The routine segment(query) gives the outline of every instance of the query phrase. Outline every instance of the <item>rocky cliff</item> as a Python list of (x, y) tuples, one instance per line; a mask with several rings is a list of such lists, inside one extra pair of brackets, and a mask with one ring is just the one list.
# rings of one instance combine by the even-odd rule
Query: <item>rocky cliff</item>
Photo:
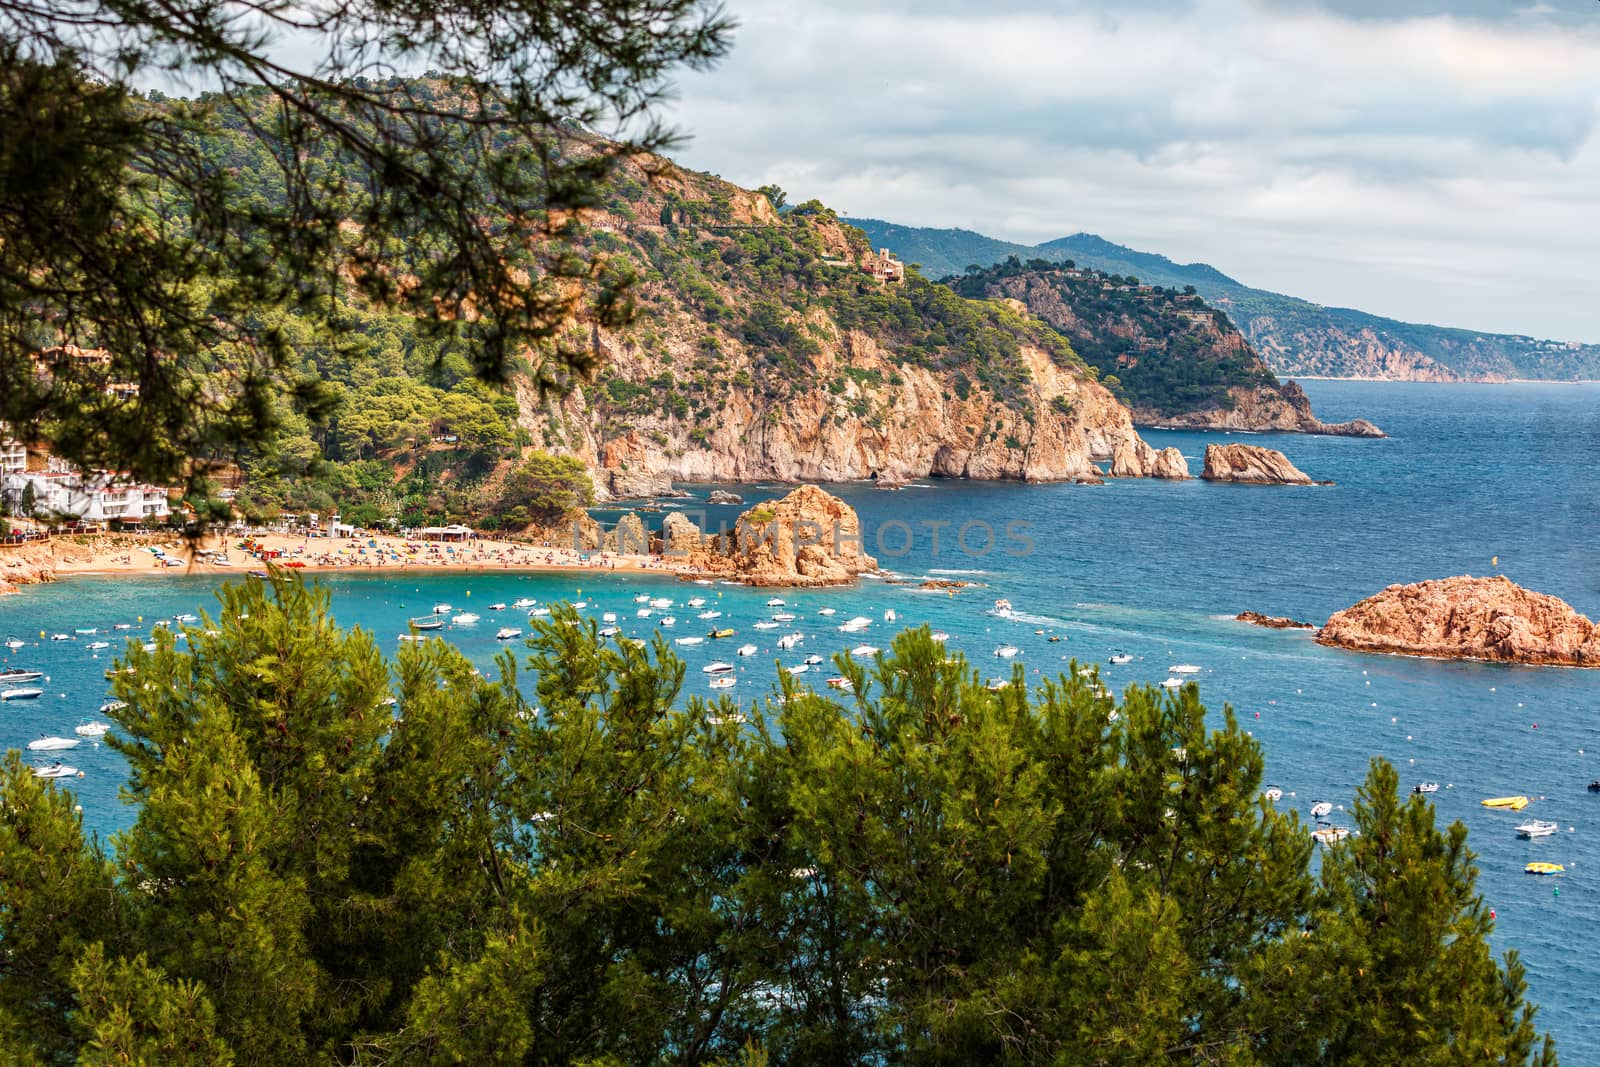
[(1332, 616), (1315, 638), (1319, 643), (1351, 650), (1446, 658), (1477, 659), (1533, 664), (1600, 667), (1600, 627), (1558, 598), (1521, 588), (1502, 576), (1486, 577), (1459, 576), (1407, 585), (1394, 585)]
[(1292, 464), (1282, 452), (1258, 446), (1243, 444), (1210, 445), (1206, 448), (1202, 478), (1206, 480), (1256, 484), (1291, 485), (1313, 485), (1311, 478)]
[(876, 560), (864, 552), (860, 521), (854, 509), (817, 486), (800, 486), (780, 499), (744, 511), (732, 529), (721, 535), (705, 534), (686, 517), (674, 511), (665, 518), (661, 535), (653, 547), (670, 561), (707, 573), (717, 573), (756, 586), (819, 586), (841, 584), (878, 569)]
[(860, 235), (819, 204), (808, 204), (779, 217), (765, 197), (706, 176), (679, 171), (654, 179), (641, 164), (606, 210), (585, 215), (587, 238), (599, 250), (629, 261), (638, 273), (638, 316), (625, 331), (582, 327), (604, 371), (559, 400), (541, 400), (529, 386), (522, 391), (522, 427), (537, 446), (578, 455), (591, 468), (600, 499), (653, 496), (675, 481), (832, 481), (876, 478), (890, 484), (929, 476), (1038, 481), (1095, 478), (1119, 446), (1140, 443), (1130, 410), (1102, 385), (1061, 334), (1002, 305), (966, 300), (911, 273), (901, 282), (871, 272), (878, 259)]
[(1379, 428), (1364, 420), (1328, 425), (1314, 415), (1305, 393), (1293, 382), (1281, 383), (1225, 314), (1205, 304), (1199, 294), (1141, 284), (1136, 279), (1075, 267), (1013, 260), (947, 280), (955, 291), (969, 297), (1004, 301), (1052, 326), (1070, 340), (1075, 350), (1130, 401), (1137, 424), (1161, 426), (1383, 436)]

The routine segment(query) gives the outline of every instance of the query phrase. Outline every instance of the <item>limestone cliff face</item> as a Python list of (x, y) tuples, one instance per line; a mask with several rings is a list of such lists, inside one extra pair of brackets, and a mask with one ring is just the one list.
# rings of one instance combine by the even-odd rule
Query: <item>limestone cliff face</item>
[(1141, 445), (1131, 413), (1053, 328), (991, 301), (966, 300), (910, 271), (892, 281), (862, 234), (816, 203), (779, 216), (763, 195), (668, 165), (630, 165), (620, 184), (627, 193), (581, 219), (594, 246), (629, 262), (639, 277), (636, 320), (621, 330), (577, 322), (565, 341), (590, 348), (601, 373), (556, 401), (523, 386), (520, 423), (534, 446), (579, 456), (592, 471), (600, 500), (660, 495), (674, 482), (759, 481), (827, 482), (871, 479), (890, 485), (929, 476), (983, 479), (1096, 481), (1119, 446)]
[[(1368, 328), (1344, 328), (1334, 324), (1288, 325), (1267, 314), (1250, 318), (1244, 327), (1254, 345), (1279, 372), (1301, 375), (1402, 381), (1445, 382), (1464, 380), (1460, 374), (1412, 346)], [(1473, 380), (1490, 380), (1485, 377), (1473, 376)]]
[(1157, 451), (1142, 440), (1131, 439), (1119, 444), (1113, 455), (1110, 470), (1112, 477), (1153, 477), (1177, 480), (1190, 478), (1186, 462), (1178, 448), (1170, 447)]
[(1504, 577), (1461, 576), (1406, 585), (1396, 585), (1333, 615), (1317, 635), (1318, 643), (1352, 650), (1447, 658), (1468, 658), (1532, 664), (1600, 667), (1600, 627), (1558, 598), (1521, 588)]
[(1290, 432), (1376, 438), (1387, 436), (1378, 426), (1363, 418), (1341, 423), (1326, 423), (1313, 414), (1308, 397), (1297, 383), (1288, 381), (1276, 386), (1262, 385), (1254, 388), (1234, 387), (1229, 390), (1230, 407), (1213, 407), (1167, 417), (1148, 409), (1134, 409), (1135, 420), (1140, 424), (1176, 428)]

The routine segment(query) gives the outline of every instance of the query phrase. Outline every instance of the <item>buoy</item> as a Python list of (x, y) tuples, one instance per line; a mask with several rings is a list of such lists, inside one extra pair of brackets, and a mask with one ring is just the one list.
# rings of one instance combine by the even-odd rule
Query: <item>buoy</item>
[(1255, 717), (1258, 721), (1260, 718), (1260, 712), (1256, 712)]
[(1491, 908), (1489, 912), (1489, 916), (1492, 920), (1496, 918), (1496, 913), (1495, 909)]
[(81, 814), (83, 810), (81, 803), (80, 805), (75, 805), (74, 810), (77, 813)]

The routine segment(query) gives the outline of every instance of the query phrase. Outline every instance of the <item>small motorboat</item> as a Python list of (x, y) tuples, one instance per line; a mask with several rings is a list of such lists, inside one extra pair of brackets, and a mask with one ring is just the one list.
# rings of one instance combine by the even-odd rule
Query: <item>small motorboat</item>
[(991, 678), (985, 684), (986, 689), (995, 693), (1008, 687), (1010, 683), (1007, 679)]
[(777, 642), (777, 647), (781, 649), (788, 650), (795, 648), (804, 640), (803, 635), (799, 633), (790, 633), (779, 638)]
[(1347, 839), (1351, 832), (1348, 827), (1337, 826), (1324, 822), (1311, 831), (1312, 838), (1320, 844), (1328, 845)]
[(79, 737), (97, 739), (109, 731), (110, 724), (96, 721), (82, 722), (75, 728), (75, 732)]
[(525, 597), (516, 600), (512, 603), (512, 607), (522, 610), (530, 609), (537, 604), (537, 599)]
[(721, 617), (723, 613), (717, 610), (708, 610), (699, 613), (698, 617), (702, 620), (713, 620)]
[(1600, 793), (1600, 779), (1590, 781), (1588, 787), (1588, 791), (1596, 793)]
[(869, 617), (857, 616), (850, 619), (839, 627), (840, 631), (851, 632), (863, 629), (871, 625), (872, 621)]
[(757, 646), (753, 644), (746, 644), (739, 647), (736, 651), (736, 655), (741, 656), (751, 656), (757, 654)]
[(408, 622), (415, 630), (441, 630), (447, 618), (442, 614), (437, 613), (429, 616), (412, 617)]
[(43, 672), (16, 668), (11, 668), (0, 672), (0, 684), (18, 684), (40, 680), (43, 676)]
[(734, 636), (736, 631), (731, 628), (722, 628), (710, 631), (707, 636), (713, 639), (721, 639)]
[(950, 641), (950, 636), (947, 632), (935, 630), (931, 632), (930, 636), (932, 640), (942, 643)]
[(94, 641), (85, 646), (87, 650), (94, 651), (98, 651), (106, 649), (110, 647), (109, 642), (103, 641)]
[(415, 634), (401, 634), (397, 636), (397, 640), (401, 642), (421, 642), (427, 640), (423, 636)]
[(522, 635), (522, 630), (514, 627), (502, 627), (495, 634), (496, 639), (501, 641), (512, 640)]
[(1001, 616), (1009, 615), (1013, 610), (1011, 602), (1007, 599), (1002, 598), (994, 601), (992, 613)]
[(1183, 675), (1200, 673), (1204, 669), (1200, 666), (1191, 664), (1178, 664), (1169, 667), (1169, 673)]
[(1123, 665), (1132, 662), (1133, 658), (1132, 654), (1118, 653), (1109, 657), (1109, 663), (1113, 665)]
[(809, 654), (804, 658), (804, 663), (809, 666), (814, 666), (822, 664), (824, 660), (822, 656), (815, 654)]
[(451, 621), (455, 624), (460, 625), (469, 625), (474, 624), (480, 621), (480, 615), (470, 612), (463, 612), (454, 615)]
[(1521, 810), (1526, 807), (1530, 799), (1524, 795), (1509, 796), (1485, 799), (1480, 803), (1485, 807), (1498, 809)]
[(817, 614), (821, 616), (832, 616), (836, 613), (836, 609), (829, 607), (825, 607), (818, 610)]
[(994, 655), (998, 658), (1008, 659), (1014, 657), (1019, 654), (1020, 650), (1016, 646), (1010, 645), (1000, 645), (994, 651)]
[(601, 618), (603, 623), (617, 623), (617, 616), (615, 612), (608, 612), (603, 612)]
[(682, 646), (690, 646), (702, 644), (705, 638), (697, 636), (687, 636), (675, 639), (675, 644)]
[(704, 606), (707, 600), (703, 597), (696, 596), (686, 601), (686, 606), (693, 608), (699, 608)]
[(1537, 875), (1556, 875), (1564, 873), (1564, 866), (1556, 863), (1541, 861), (1527, 863), (1524, 869), (1525, 873)]
[(502, 611), (506, 609), (508, 605), (503, 602), (497, 602), (489, 605), (487, 610), (494, 611)]
[(642, 607), (636, 610), (636, 618), (649, 618), (652, 614), (652, 609), (648, 607)]
[(785, 606), (785, 602), (783, 599), (776, 597), (772, 597), (765, 602), (767, 607), (781, 607)]
[(795, 621), (796, 617), (793, 613), (779, 612), (771, 616), (772, 620), (782, 623)]
[(842, 676), (835, 676), (827, 679), (827, 685), (832, 688), (845, 692), (853, 692), (854, 686), (850, 679)]
[(1268, 802), (1275, 803), (1281, 799), (1283, 795), (1281, 788), (1274, 786), (1270, 786), (1264, 790), (1262, 795)]
[(731, 676), (717, 676), (710, 679), (709, 683), (709, 687), (713, 689), (724, 689), (733, 687), (736, 683), (736, 679)]
[(199, 616), (192, 613), (181, 613), (173, 617), (175, 621), (181, 624), (191, 624), (199, 621)]
[(884, 621), (892, 623), (897, 621), (897, 612), (893, 609), (886, 609), (883, 614)]
[(114, 631), (126, 631), (132, 629), (132, 624), (124, 623), (114, 623), (111, 628)]
[(776, 629), (781, 625), (777, 621), (763, 620), (753, 624), (753, 628), (760, 630), (771, 630)]
[(1168, 677), (1161, 683), (1161, 687), (1168, 689), (1176, 689), (1181, 687), (1184, 683), (1182, 679), (1177, 677)]
[(640, 594), (636, 594), (633, 598), (633, 602), (637, 604), (647, 604), (650, 599), (650, 595), (646, 593), (642, 593)]
[(675, 616), (669, 616), (671, 615), (662, 617), (658, 620), (660, 627), (669, 628), (675, 626), (676, 620)]
[(74, 634), (81, 636), (91, 636), (98, 634), (98, 628), (94, 627), (79, 627), (74, 630)]
[(33, 773), (35, 777), (43, 779), (55, 779), (73, 777), (80, 774), (77, 768), (57, 762), (47, 766), (33, 768)]
[(1559, 825), (1553, 821), (1535, 819), (1526, 821), (1514, 828), (1516, 834), (1521, 837), (1529, 839), (1554, 835), (1559, 831)]
[(25, 646), (25, 642), (14, 636), (9, 636), (3, 643), (8, 650), (15, 651), (19, 650)]
[(673, 604), (673, 599), (664, 597), (658, 597), (648, 601), (650, 607), (660, 610), (671, 608)]
[(111, 700), (101, 705), (98, 711), (102, 714), (111, 714), (124, 709), (128, 706), (126, 702), (119, 700)]
[(852, 656), (865, 657), (876, 655), (879, 651), (878, 647), (864, 644), (855, 647), (850, 650)]
[(621, 632), (619, 627), (613, 626), (606, 626), (597, 631), (599, 636), (606, 638), (615, 636)]
[(702, 673), (710, 675), (720, 675), (733, 673), (736, 669), (732, 664), (721, 661), (715, 661), (702, 667)]
[(1330, 814), (1333, 809), (1332, 803), (1327, 801), (1320, 801), (1313, 804), (1310, 809), (1310, 813), (1313, 818), (1319, 819)]
[(585, 600), (580, 600), (572, 603), (572, 608), (579, 610), (585, 609), (589, 606), (589, 602)]
[(447, 615), (452, 611), (452, 606), (447, 603), (442, 602), (434, 604), (432, 611), (435, 615)]
[(806, 664), (800, 664), (784, 668), (785, 672), (792, 676), (803, 674), (809, 672), (810, 666)]
[(58, 751), (71, 749), (77, 747), (80, 743), (79, 738), (69, 738), (57, 736), (45, 736), (28, 743), (26, 747), (29, 751)]
[(43, 691), (40, 687), (12, 687), (0, 692), (0, 701), (28, 700), (37, 699), (43, 695)]
[(69, 641), (73, 639), (71, 635), (64, 633), (55, 633), (50, 636), (50, 641)]
[(550, 617), (551, 613), (550, 609), (541, 607), (536, 607), (531, 610), (529, 617), (530, 619), (537, 618)]
[(1439, 783), (1430, 781), (1416, 784), (1411, 791), (1415, 794), (1427, 794), (1436, 793), (1439, 788)]

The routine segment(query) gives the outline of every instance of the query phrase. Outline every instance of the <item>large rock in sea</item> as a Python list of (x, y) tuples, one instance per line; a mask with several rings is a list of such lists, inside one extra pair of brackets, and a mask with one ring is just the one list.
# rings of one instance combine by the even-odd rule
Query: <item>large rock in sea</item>
[(737, 576), (753, 585), (813, 586), (839, 584), (854, 580), (861, 573), (877, 570), (877, 561), (865, 553), (860, 522), (854, 508), (816, 486), (800, 486), (781, 499), (745, 510), (729, 537), (724, 554)]
[(1186, 481), (1190, 476), (1187, 465), (1179, 449), (1170, 447), (1157, 451), (1139, 437), (1132, 436), (1119, 441), (1113, 453), (1109, 474), (1113, 477), (1151, 477)]
[(1600, 628), (1559, 598), (1521, 588), (1503, 576), (1485, 577), (1460, 576), (1405, 585), (1394, 585), (1332, 616), (1316, 636), (1318, 643), (1352, 650), (1431, 657), (1600, 668)]
[(1311, 478), (1292, 464), (1283, 453), (1263, 447), (1245, 444), (1211, 445), (1206, 448), (1202, 479), (1253, 484), (1304, 485), (1313, 484)]

